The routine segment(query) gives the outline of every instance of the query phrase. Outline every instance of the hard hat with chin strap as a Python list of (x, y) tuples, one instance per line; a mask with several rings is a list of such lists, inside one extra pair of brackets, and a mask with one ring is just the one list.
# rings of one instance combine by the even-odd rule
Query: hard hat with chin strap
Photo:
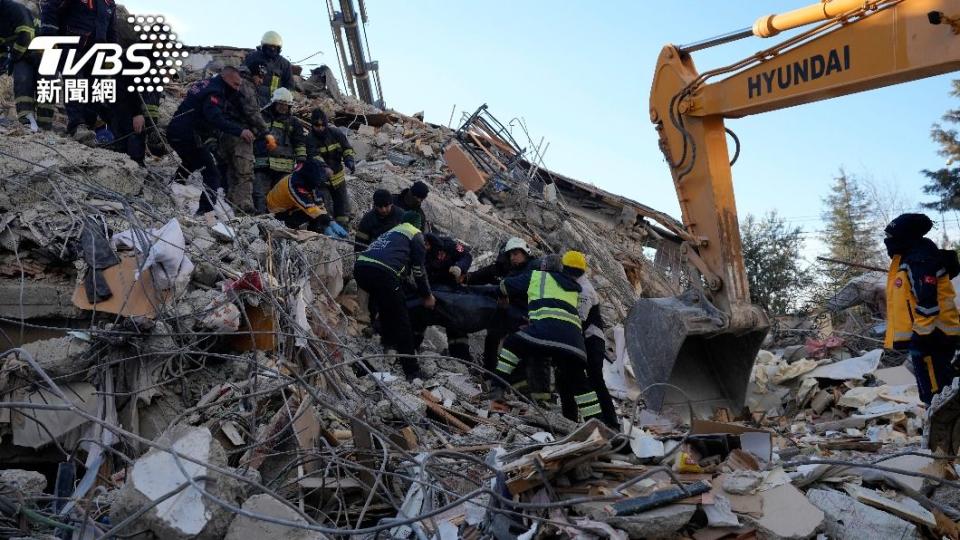
[(272, 31), (267, 31), (263, 36), (261, 40), (261, 45), (269, 45), (278, 47), (282, 47), (282, 38), (278, 32)]
[(531, 254), (530, 249), (526, 242), (522, 238), (516, 237), (511, 237), (506, 243), (503, 249), (503, 253), (510, 253), (511, 251), (519, 249), (525, 253), (529, 256)]
[(282, 87), (276, 89), (273, 93), (271, 100), (271, 104), (276, 103), (281, 103), (290, 106), (294, 105), (294, 101), (293, 94), (287, 89)]

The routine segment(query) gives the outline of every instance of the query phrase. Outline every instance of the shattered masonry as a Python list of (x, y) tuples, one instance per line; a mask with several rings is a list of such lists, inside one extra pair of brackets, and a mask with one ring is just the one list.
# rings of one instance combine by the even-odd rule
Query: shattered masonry
[[(239, 216), (222, 207), (213, 222), (192, 218), (199, 194), (198, 178), (185, 185), (172, 183), (173, 158), (152, 158), (144, 171), (120, 154), (84, 146), (54, 134), (30, 134), (5, 124), (0, 129), (0, 324), (6, 353), (0, 367), (0, 536), (109, 534), (142, 538), (392, 537), (453, 538), (577, 537), (582, 538), (811, 538), (822, 532), (834, 538), (956, 537), (960, 489), (955, 466), (920, 449), (924, 413), (911, 374), (893, 357), (849, 346), (838, 336), (805, 342), (796, 336), (824, 337), (805, 320), (789, 339), (778, 339), (759, 355), (751, 380), (745, 420), (726, 410), (696, 421), (644, 409), (625, 350), (622, 326), (608, 331), (607, 383), (618, 402), (624, 433), (616, 433), (595, 422), (577, 425), (515, 397), (508, 410), (490, 409), (476, 367), (447, 356), (444, 333), (428, 330), (421, 357), (425, 381), (407, 384), (368, 334), (365, 304), (351, 279), (352, 244), (289, 229), (271, 218)], [(608, 321), (621, 323), (636, 296), (671, 296), (683, 290), (676, 221), (652, 209), (536, 166), (488, 123), (474, 137), (317, 89), (301, 78), (296, 114), (321, 106), (347, 131), (358, 155), (357, 173), (348, 179), (355, 211), (368, 207), (375, 188), (397, 191), (420, 179), (432, 187), (424, 209), (438, 228), (470, 245), (483, 265), (509, 236), (519, 236), (548, 253), (576, 247), (588, 253)], [(107, 301), (87, 302), (83, 231), (103, 231), (120, 260), (101, 273), (115, 295)], [(183, 82), (169, 87), (162, 112), (168, 120), (188, 83), (244, 56), (243, 48), (194, 48)], [(451, 147), (475, 170), (471, 192), (452, 170)], [(0, 107), (12, 108), (8, 78), (0, 79)], [(483, 335), (474, 335), (471, 348), (478, 357)]]

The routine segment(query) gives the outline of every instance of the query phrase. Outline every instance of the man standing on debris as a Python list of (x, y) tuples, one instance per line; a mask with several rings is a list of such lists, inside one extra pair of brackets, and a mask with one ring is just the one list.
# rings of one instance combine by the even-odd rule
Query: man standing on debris
[(244, 63), (254, 73), (256, 64), (264, 64), (267, 68), (266, 76), (259, 86), (257, 93), (261, 108), (267, 106), (275, 92), (279, 88), (285, 88), (292, 91), (294, 88), (292, 74), (292, 68), (290, 62), (280, 54), (282, 49), (282, 38), (276, 31), (267, 31), (262, 37), (260, 46), (246, 56)]
[[(97, 43), (117, 43), (116, 20), (116, 4), (114, 0), (43, 0), (40, 6), (40, 19), (41, 23), (39, 35), (44, 36), (60, 35), (81, 37), (76, 47), (77, 58), (83, 56)], [(103, 106), (90, 103), (78, 103), (67, 101), (65, 108), (68, 119), (67, 133), (79, 140), (89, 137), (91, 129), (97, 144), (105, 145), (114, 142), (114, 135), (102, 119), (105, 115)], [(92, 69), (89, 64), (76, 75), (77, 79), (89, 78)]]
[(404, 211), (393, 204), (392, 194), (384, 189), (377, 189), (373, 195), (373, 208), (362, 217), (356, 228), (354, 249), (356, 253), (365, 250), (369, 243), (401, 222)]
[(960, 375), (952, 364), (960, 331), (960, 318), (954, 301), (955, 293), (951, 280), (959, 271), (956, 252), (949, 250), (939, 250), (935, 244), (924, 236), (932, 227), (932, 221), (924, 214), (907, 213), (898, 216), (885, 227), (885, 246), (891, 259), (886, 290), (887, 312), (887, 324), (884, 346), (889, 349), (908, 349), (921, 400), (929, 405), (934, 395)]
[[(441, 285), (453, 289), (462, 284), (472, 263), (473, 258), (469, 247), (453, 238), (428, 233), (424, 234), (426, 251), (426, 268), (428, 277), (432, 285)], [(447, 329), (446, 334), (450, 356), (471, 362), (473, 361), (470, 351), (468, 333), (453, 329)]]
[(265, 135), (257, 139), (254, 147), (255, 161), (255, 178), (253, 196), (255, 210), (262, 215), (266, 210), (266, 194), (279, 180), (293, 171), (296, 164), (304, 162), (307, 156), (303, 127), (300, 121), (290, 113), (294, 102), (292, 93), (285, 88), (278, 88), (274, 93), (268, 108), (263, 111), (263, 116), (268, 128)]
[(330, 233), (327, 229), (331, 222), (321, 197), (317, 196), (317, 191), (327, 180), (326, 172), (321, 164), (315, 160), (309, 160), (298, 166), (293, 173), (281, 179), (267, 194), (266, 203), (269, 210), (279, 220), (283, 222), (290, 228), (297, 229), (305, 224), (309, 231)]
[(419, 214), (407, 211), (403, 214), (402, 223), (386, 232), (370, 244), (369, 248), (358, 256), (354, 269), (354, 277), (359, 288), (367, 292), (380, 315), (384, 347), (392, 347), (401, 355), (400, 362), (407, 379), (411, 380), (420, 377), (419, 365), (414, 355), (415, 345), (403, 287), (403, 277), (409, 269), (415, 281), (418, 293), (427, 309), (433, 309), (436, 304), (424, 266), (426, 251), (423, 235), (420, 230), (421, 222)]
[(144, 166), (148, 134), (156, 134), (159, 129), (159, 106), (162, 92), (147, 92), (129, 91), (128, 87), (134, 85), (133, 77), (123, 76), (118, 79), (117, 86), (117, 102), (110, 107), (110, 128), (116, 139), (111, 148), (119, 152), (125, 153), (140, 166)]
[(40, 55), (27, 49), (35, 34), (35, 21), (28, 8), (14, 0), (0, 0), (0, 75), (5, 74), (13, 77), (16, 112), (18, 121), (35, 129), (51, 129), (54, 115), (54, 105), (49, 103), (39, 104), (36, 100), (36, 87)]
[(201, 169), (205, 189), (201, 196), (197, 214), (201, 215), (212, 211), (217, 198), (217, 191), (221, 186), (221, 179), (214, 153), (218, 134), (222, 132), (234, 135), (250, 143), (254, 138), (253, 132), (229, 120), (223, 113), (229, 99), (234, 99), (241, 85), (241, 77), (236, 68), (228, 66), (217, 76), (194, 83), (189, 89), (185, 98), (178, 108), (167, 129), (168, 142), (181, 159), (175, 178), (185, 179), (193, 172)]
[[(223, 175), (228, 187), (228, 198), (233, 205), (245, 212), (253, 213), (254, 153), (253, 144), (228, 133), (222, 133), (219, 142), (220, 160)], [(263, 136), (269, 128), (261, 114), (257, 94), (257, 88), (263, 81), (267, 72), (266, 64), (259, 62), (253, 62), (249, 65), (242, 65), (237, 68), (241, 75), (242, 80), (236, 105), (229, 108), (226, 113), (230, 119), (252, 131), (258, 137)]]
[[(606, 349), (606, 339), (604, 333), (605, 325), (600, 310), (600, 297), (588, 275), (585, 273), (576, 280), (581, 287), (580, 301), (578, 309), (584, 332), (585, 351), (587, 358), (586, 370), (590, 387), (596, 392), (601, 410), (601, 417), (604, 423), (616, 431), (620, 430), (619, 421), (614, 404), (603, 377), (603, 371)], [(572, 408), (576, 404), (568, 404), (567, 408)]]
[[(467, 275), (465, 281), (466, 285), (498, 285), (505, 278), (524, 274), (538, 268), (539, 261), (531, 258), (532, 253), (526, 241), (518, 237), (511, 237), (505, 244), (499, 255), (493, 263)], [(493, 372), (497, 366), (500, 343), (505, 337), (518, 329), (521, 322), (503, 313), (487, 331), (484, 343), (483, 366), (487, 372)], [(527, 297), (525, 293), (511, 296), (509, 300), (510, 304), (525, 314)]]
[[(501, 284), (501, 294), (505, 299), (514, 294), (527, 293), (529, 325), (507, 337), (501, 350), (496, 371), (500, 377), (509, 381), (518, 368), (524, 373), (528, 362), (551, 358), (558, 391), (561, 396), (564, 417), (578, 421), (578, 412), (584, 421), (602, 414), (597, 393), (591, 389), (586, 372), (586, 354), (578, 307), (581, 288), (576, 280), (585, 273), (587, 267), (584, 253), (568, 250), (562, 257), (562, 271), (537, 270), (504, 279)], [(501, 394), (506, 389), (498, 379), (494, 384), (496, 394)], [(547, 387), (550, 381), (536, 381), (538, 387)]]
[(421, 181), (417, 181), (409, 188), (405, 188), (398, 194), (394, 195), (393, 204), (399, 207), (403, 210), (417, 212), (421, 217), (424, 231), (430, 231), (429, 223), (422, 208), (422, 204), (429, 194), (429, 186), (425, 183)]
[(311, 112), (311, 129), (307, 138), (307, 155), (311, 158), (321, 159), (327, 166), (330, 180), (327, 190), (329, 192), (335, 221), (345, 228), (349, 224), (350, 202), (345, 176), (346, 169), (350, 170), (351, 174), (355, 172), (355, 153), (346, 135), (338, 127), (329, 125), (327, 114), (322, 109), (318, 108)]

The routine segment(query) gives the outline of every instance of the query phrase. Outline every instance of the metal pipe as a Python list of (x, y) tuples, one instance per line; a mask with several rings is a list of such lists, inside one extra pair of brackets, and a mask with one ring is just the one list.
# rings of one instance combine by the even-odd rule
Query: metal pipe
[(687, 45), (682, 45), (677, 48), (681, 53), (689, 54), (693, 52), (743, 39), (754, 35), (752, 27), (739, 30), (721, 35)]
[(752, 28), (754, 35), (765, 38), (774, 36), (782, 32), (810, 24), (835, 18), (845, 13), (861, 9), (867, 9), (875, 6), (880, 2), (876, 0), (825, 0), (820, 2), (780, 14), (768, 15), (757, 19)]
[(352, 62), (352, 73), (354, 77), (360, 99), (366, 103), (373, 104), (374, 100), (361, 39), (357, 17), (352, 0), (340, 0), (345, 34)]
[(818, 3), (784, 13), (764, 16), (757, 19), (751, 27), (735, 31), (690, 44), (678, 47), (679, 52), (687, 54), (753, 36), (765, 38), (775, 36), (782, 32), (810, 24), (831, 19), (855, 10), (875, 8), (882, 0), (825, 0)]

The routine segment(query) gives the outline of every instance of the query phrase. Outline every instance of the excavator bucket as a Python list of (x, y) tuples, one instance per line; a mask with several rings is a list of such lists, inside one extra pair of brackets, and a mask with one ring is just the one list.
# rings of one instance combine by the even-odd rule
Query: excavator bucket
[(662, 412), (671, 411), (689, 419), (689, 402), (698, 417), (710, 418), (717, 407), (725, 407), (735, 414), (742, 409), (754, 361), (768, 330), (767, 325), (744, 329), (731, 329), (727, 323), (727, 317), (707, 300), (700, 291), (692, 289), (677, 297), (639, 299), (632, 308), (625, 323), (625, 333), (628, 350), (639, 386), (643, 389), (647, 407)]

